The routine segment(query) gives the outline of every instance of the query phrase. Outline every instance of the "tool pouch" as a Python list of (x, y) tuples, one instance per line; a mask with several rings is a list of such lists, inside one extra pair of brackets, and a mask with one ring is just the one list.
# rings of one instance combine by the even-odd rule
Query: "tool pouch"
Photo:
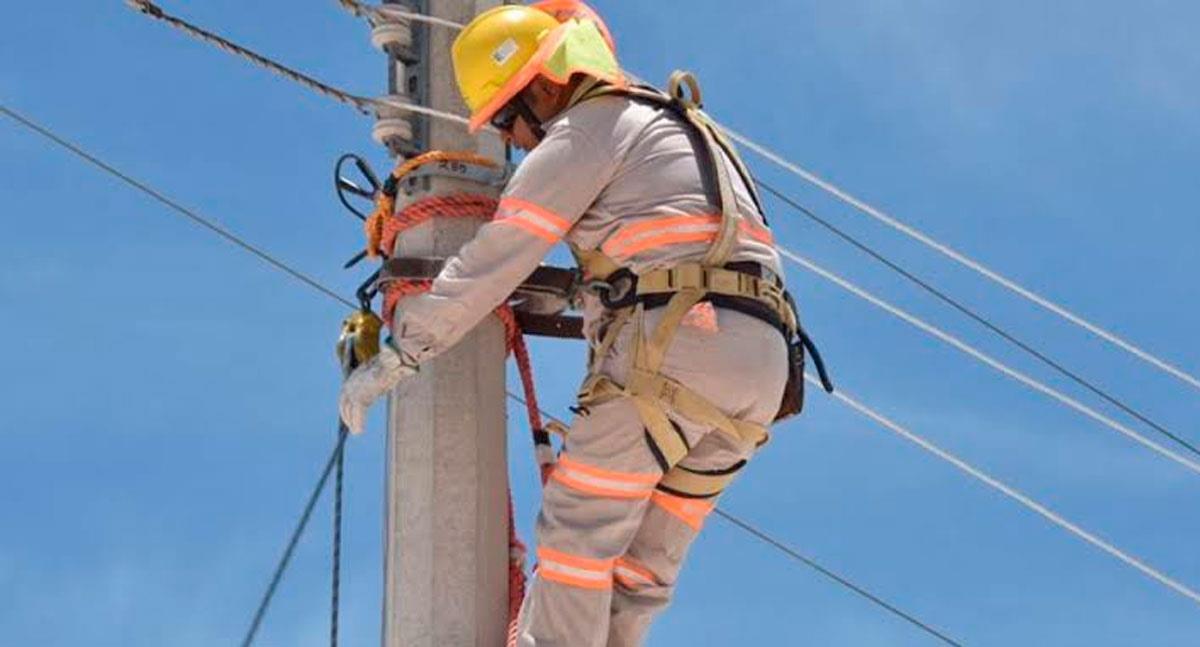
[(774, 420), (777, 422), (801, 413), (803, 409), (805, 393), (805, 380), (804, 376), (805, 362), (805, 349), (801, 340), (797, 339), (788, 344), (788, 379), (782, 396), (780, 408)]

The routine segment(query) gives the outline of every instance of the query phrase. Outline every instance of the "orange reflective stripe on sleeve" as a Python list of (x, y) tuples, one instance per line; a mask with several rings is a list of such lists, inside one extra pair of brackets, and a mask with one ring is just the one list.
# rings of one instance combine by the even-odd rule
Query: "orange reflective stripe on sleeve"
[(545, 240), (552, 243), (556, 243), (564, 237), (571, 227), (570, 223), (562, 217), (547, 209), (528, 201), (511, 197), (505, 197), (500, 200), (497, 211), (496, 223), (504, 225), (514, 226)]
[(539, 547), (537, 551), (538, 559), (537, 574), (540, 578), (580, 588), (599, 590), (611, 589), (612, 584), (614, 559), (598, 559), (582, 557), (543, 547)]
[(607, 470), (577, 462), (564, 453), (559, 457), (550, 478), (568, 487), (585, 493), (608, 498), (639, 499), (646, 499), (650, 497), (661, 476), (657, 474), (629, 473)]
[(622, 557), (617, 559), (614, 565), (614, 577), (618, 583), (630, 589), (637, 589), (657, 585), (658, 581), (654, 574), (643, 565), (628, 557)]
[[(715, 240), (720, 230), (721, 215), (686, 215), (651, 219), (625, 226), (602, 245), (602, 251), (610, 257), (623, 259), (644, 251), (674, 244), (708, 242)], [(742, 218), (739, 222), (739, 230), (757, 241), (769, 245), (774, 245), (773, 235), (767, 229)]]
[(715, 507), (715, 503), (711, 500), (695, 499), (676, 496), (659, 491), (655, 491), (650, 499), (652, 503), (683, 522), (698, 532), (702, 527), (705, 519)]

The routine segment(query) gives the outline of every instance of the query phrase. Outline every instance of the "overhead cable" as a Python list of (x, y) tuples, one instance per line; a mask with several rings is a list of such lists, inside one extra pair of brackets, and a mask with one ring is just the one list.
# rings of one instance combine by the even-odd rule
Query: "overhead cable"
[(277, 269), (316, 290), (351, 307), (358, 307), (355, 303), (342, 297), (335, 292), (325, 287), (309, 276), (288, 266), (265, 251), (247, 242), (221, 225), (180, 204), (157, 190), (117, 169), (83, 150), (79, 147), (5, 106), (0, 104), (0, 112), (29, 129), (69, 151), (81, 159), (146, 194), (181, 215), (250, 253)]
[[(1019, 491), (993, 477), (951, 453), (941, 448), (851, 397), (840, 387), (831, 395), (849, 407), (967, 474), (1009, 497), (1053, 523), (1174, 591), (1188, 598), (1194, 603), (1200, 604), (1200, 593), (1161, 572), (1066, 519), (1059, 514)], [(821, 382), (807, 373), (804, 379), (819, 386)]]
[(1034, 347), (949, 295), (875, 250), (766, 182), (756, 179), (757, 184), (766, 191), (848, 243), (900, 275), (927, 292), (1078, 384), (1169, 438), (1195, 455), (1200, 456), (1200, 448), (1162, 426), (1128, 404)]
[(1200, 380), (1194, 376), (1056, 303), (1040, 295), (991, 269), (980, 262), (931, 237), (923, 232), (902, 222), (798, 165), (785, 159), (777, 153), (722, 125), (722, 129), (729, 137), (785, 170), (803, 179), (863, 213), (921, 243), (1031, 302), (1131, 354), (1147, 363), (1189, 384), (1200, 390)]
[(852, 582), (829, 570), (755, 527), (719, 508), (715, 508), (714, 512), (733, 525), (750, 534), (794, 560), (806, 565), (829, 578), (914, 625), (946, 644), (962, 647), (960, 643), (941, 632), (868, 591), (862, 589)]
[(882, 299), (818, 264), (779, 245), (778, 252), (789, 260), (921, 330), (1005, 375), (1112, 429), (1151, 450), (1176, 462), (1200, 475), (1200, 464), (1140, 434), (1134, 430), (1032, 377), (999, 361), (949, 333)]
[[(320, 496), (336, 463), (340, 464), (342, 453), (348, 434), (344, 424), (339, 430), (334, 449), (328, 459), (316, 485), (310, 495), (290, 538), (256, 610), (249, 628), (241, 643), (241, 647), (250, 647), (254, 639), (281, 580), (289, 565), (299, 540), (305, 531), (311, 515)], [(330, 631), (336, 632), (336, 622)]]
[(356, 0), (337, 0), (340, 4), (354, 15), (367, 18), (373, 23), (383, 22), (389, 20), (409, 20), (460, 31), (465, 25), (454, 21), (408, 10), (402, 5), (374, 4), (361, 3)]
[[(470, 121), (464, 116), (386, 97), (374, 98), (359, 96), (319, 80), (257, 53), (228, 39), (169, 14), (148, 0), (126, 0), (127, 4), (145, 15), (163, 22), (192, 36), (217, 47), (222, 50), (250, 61), (268, 70), (351, 107), (366, 115), (378, 115), (381, 110), (398, 110), (422, 115), (466, 126)], [(489, 133), (495, 134), (493, 129), (487, 129)]]
[[(195, 220), (200, 218), (144, 183), (134, 179), (50, 131), (0, 105), (0, 112), (99, 168), (172, 208)], [(352, 308), (359, 308), (358, 304), (340, 296), (335, 292), (287, 265), (265, 254), (220, 227), (214, 225), (206, 227), (224, 238), (237, 242), (238, 246), (267, 262), (273, 267), (294, 277), (303, 278), (302, 282), (324, 295)], [(282, 575), (282, 571), (291, 557), (298, 534), (294, 534), (281, 562), (256, 615), (247, 639), (251, 641)], [(840, 576), (832, 577), (833, 573), (827, 569), (821, 568), (817, 571), (846, 586), (850, 581)], [(319, 483), (319, 487), (314, 496), (319, 494), (336, 457), (335, 453)], [(307, 514), (303, 515), (297, 532), (302, 532), (311, 511), (311, 505), (305, 508)], [(525, 405), (525, 400), (511, 391), (507, 391), (508, 398)], [(879, 605), (890, 613), (896, 613), (895, 608), (890, 605)], [(856, 585), (850, 588), (861, 595), (864, 590)], [(878, 604), (878, 599), (873, 596), (863, 596)], [(811, 561), (806, 563), (813, 567), (816, 563)], [(557, 419), (544, 411), (547, 417)], [(201, 219), (202, 223), (209, 224), (209, 221)], [(906, 620), (909, 614), (903, 614)]]

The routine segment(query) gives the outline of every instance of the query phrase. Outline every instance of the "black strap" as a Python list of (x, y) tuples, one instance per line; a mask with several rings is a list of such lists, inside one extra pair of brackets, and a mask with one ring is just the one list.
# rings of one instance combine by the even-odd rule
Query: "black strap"
[[(731, 310), (753, 317), (775, 328), (783, 336), (786, 343), (793, 344), (793, 339), (786, 325), (774, 309), (755, 299), (737, 296), (713, 294), (706, 294), (699, 302), (709, 302), (715, 307)], [(797, 326), (796, 335), (799, 343), (812, 359), (823, 388), (827, 393), (832, 393), (835, 389), (819, 350), (811, 338), (804, 329), (797, 312), (796, 319)], [(751, 275), (761, 279), (767, 278), (766, 269), (754, 262), (738, 262), (725, 265), (727, 269)], [(635, 301), (643, 304), (645, 310), (666, 306), (673, 294), (653, 294), (637, 296)], [(785, 299), (794, 306), (794, 302), (790, 294), (785, 291)], [(783, 287), (776, 275), (777, 286)]]

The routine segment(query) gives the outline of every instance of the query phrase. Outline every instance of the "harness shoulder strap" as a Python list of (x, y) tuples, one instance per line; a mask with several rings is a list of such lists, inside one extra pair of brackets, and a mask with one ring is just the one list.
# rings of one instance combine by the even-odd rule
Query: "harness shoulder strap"
[[(598, 97), (611, 95), (624, 96), (661, 108), (674, 109), (675, 103), (671, 95), (655, 87), (648, 85), (632, 85), (622, 88), (600, 83), (583, 89), (578, 94), (578, 98), (573, 100), (572, 104)], [(702, 124), (692, 124), (708, 130), (717, 144), (735, 167), (759, 212), (765, 216), (757, 184), (743, 159), (718, 125), (697, 105), (696, 117)]]
[(701, 97), (699, 85), (694, 76), (687, 72), (677, 71), (670, 77), (667, 93), (647, 85), (620, 87), (599, 84), (583, 92), (578, 98), (579, 102), (604, 96), (622, 96), (663, 109), (670, 109), (684, 120), (698, 137), (701, 145), (697, 151), (716, 183), (716, 194), (712, 197), (721, 211), (721, 228), (701, 263), (707, 266), (718, 267), (728, 262), (736, 242), (738, 214), (736, 196), (728, 171), (720, 157), (721, 151), (732, 160), (755, 203), (761, 212), (754, 184), (734, 150), (724, 139), (715, 125), (701, 110)]

